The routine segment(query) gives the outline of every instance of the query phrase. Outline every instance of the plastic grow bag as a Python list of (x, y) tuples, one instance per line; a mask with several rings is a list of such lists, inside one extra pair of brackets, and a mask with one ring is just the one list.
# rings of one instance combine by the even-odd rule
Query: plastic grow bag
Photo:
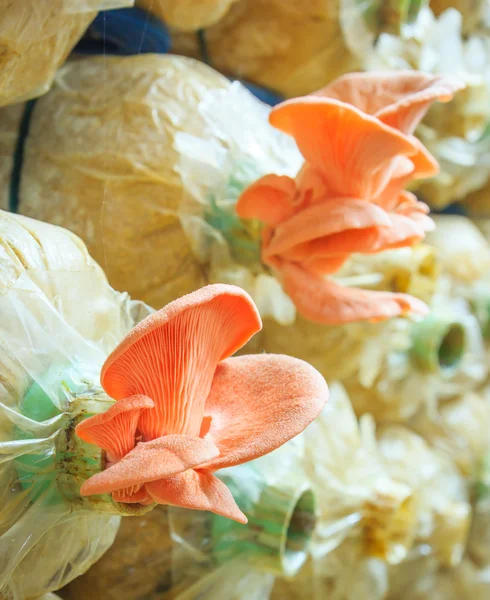
[(114, 540), (123, 509), (100, 495), (94, 502), (82, 499), (79, 494), (79, 486), (87, 476), (101, 468), (101, 454), (75, 437), (74, 426), (86, 413), (106, 411), (111, 401), (101, 390), (97, 377), (106, 354), (129, 329), (150, 310), (145, 305), (130, 302), (128, 295), (115, 293), (108, 285), (104, 273), (89, 256), (83, 243), (69, 232), (16, 215), (0, 212), (0, 453), (2, 457), (0, 465), (2, 517), (0, 521), (0, 595), (9, 600), (24, 600), (55, 590), (84, 571), (104, 553)]
[(23, 214), (66, 227), (82, 237), (94, 257), (106, 270), (111, 285), (149, 303), (157, 308), (180, 296), (201, 286), (205, 281), (198, 263), (193, 256), (177, 215), (182, 194), (182, 183), (176, 168), (180, 157), (172, 145), (177, 131), (189, 130), (188, 122), (198, 104), (209, 89), (228, 87), (227, 80), (204, 65), (182, 57), (148, 54), (134, 57), (89, 58), (65, 65), (58, 73), (52, 91), (37, 102), (31, 118), (30, 133), (25, 143), (18, 209)]
[(0, 4), (0, 47), (2, 75), (0, 86), (0, 106), (16, 103), (42, 95), (48, 91), (57, 70), (65, 60), (99, 10), (133, 5), (134, 0), (23, 0), (19, 2), (15, 0), (3, 0)]

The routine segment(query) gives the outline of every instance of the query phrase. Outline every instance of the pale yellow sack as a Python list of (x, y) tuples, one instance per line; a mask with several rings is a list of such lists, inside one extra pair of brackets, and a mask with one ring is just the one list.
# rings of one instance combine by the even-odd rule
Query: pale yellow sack
[(204, 281), (198, 261), (193, 256), (177, 215), (183, 191), (177, 167), (179, 156), (173, 146), (176, 132), (189, 130), (188, 124), (198, 105), (209, 89), (228, 87), (227, 80), (204, 65), (185, 58), (166, 55), (141, 55), (127, 58), (109, 57), (91, 58), (67, 65), (57, 74), (52, 91), (37, 103), (32, 118), (29, 137), (26, 142), (20, 194), (20, 213), (63, 226), (82, 237), (94, 257), (106, 270), (111, 285), (147, 302), (156, 308), (202, 285)]
[(57, 70), (63, 63), (72, 49), (79, 40), (99, 10), (133, 5), (133, 0), (0, 0), (0, 68), (2, 75), (0, 82), (0, 106), (16, 103), (40, 96), (48, 91)]

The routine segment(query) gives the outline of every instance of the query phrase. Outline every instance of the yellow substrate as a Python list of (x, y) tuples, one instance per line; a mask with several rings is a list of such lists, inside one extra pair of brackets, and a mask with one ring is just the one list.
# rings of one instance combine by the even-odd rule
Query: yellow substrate
[(132, 5), (133, 0), (21, 0), (0, 0), (0, 68), (2, 75), (0, 82), (0, 106), (11, 104), (39, 96), (47, 92), (56, 72), (96, 15), (98, 10)]

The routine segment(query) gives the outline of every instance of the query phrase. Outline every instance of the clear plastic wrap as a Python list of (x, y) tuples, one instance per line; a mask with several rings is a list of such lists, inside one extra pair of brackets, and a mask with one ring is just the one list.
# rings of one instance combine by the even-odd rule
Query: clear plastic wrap
[[(341, 388), (333, 386), (329, 414), (327, 406), (322, 416), (308, 430), (314, 437), (309, 448), (311, 460), (308, 473), (315, 483), (320, 513), (313, 555), (317, 557), (338, 545), (339, 540), (357, 538), (365, 558), (376, 558), (392, 565), (403, 563), (414, 549), (423, 546), (426, 554), (433, 554), (440, 563), (448, 566), (459, 562), (466, 542), (470, 517), (470, 508), (466, 483), (453, 462), (428, 446), (423, 439), (405, 427), (399, 426), (376, 427), (370, 414), (363, 416), (358, 426), (348, 400)], [(336, 424), (338, 431), (332, 431), (332, 423)], [(345, 519), (337, 519), (343, 512)]]
[(436, 18), (429, 8), (423, 8), (412, 26), (402, 29), (401, 35), (384, 33), (376, 40), (371, 36), (358, 35), (354, 28), (345, 29), (349, 45), (367, 70), (416, 69), (433, 73), (447, 73), (456, 74), (466, 82), (467, 88), (448, 105), (434, 105), (417, 131), (417, 135), (428, 149), (440, 162), (441, 174), (420, 185), (420, 193), (431, 206), (441, 208), (452, 202), (464, 200), (467, 194), (482, 187), (490, 176), (490, 138), (488, 134), (488, 125), (490, 118), (490, 45), (488, 33), (489, 24), (484, 22), (467, 37), (463, 37), (462, 30), (463, 16), (452, 7)]
[[(274, 278), (264, 275), (256, 281), (246, 269), (237, 267), (225, 245), (237, 220), (232, 209), (239, 193), (259, 176), (269, 171), (295, 173), (302, 160), (293, 142), (267, 124), (268, 108), (237, 83), (233, 84), (205, 65), (182, 57), (145, 55), (136, 57), (83, 60), (60, 70), (52, 91), (38, 102), (33, 113), (22, 172), (19, 209), (21, 213), (67, 227), (82, 237), (93, 255), (104, 267), (113, 286), (125, 290), (157, 307), (207, 282), (226, 281), (240, 285), (250, 291), (261, 309), (290, 319), (295, 309)], [(241, 228), (236, 250), (257, 255), (256, 240)], [(130, 91), (132, 99), (131, 113), (122, 97)], [(5, 129), (10, 131), (12, 119), (5, 114)], [(241, 130), (236, 127), (237, 118), (248, 125)], [(267, 307), (270, 297), (278, 299), (271, 308)], [(214, 258), (209, 267), (211, 247)], [(11, 144), (12, 134), (5, 138)]]
[[(459, 298), (460, 307), (465, 302), (479, 322), (481, 335), (488, 344), (490, 319), (490, 244), (486, 229), (484, 220), (475, 223), (463, 216), (441, 215), (436, 217), (437, 228), (430, 236), (430, 240), (437, 252), (444, 269), (443, 290), (448, 297)], [(451, 243), (453, 239), (458, 239), (458, 244)], [(440, 294), (442, 304), (444, 294)]]
[[(366, 349), (377, 347), (377, 370), (374, 378), (364, 378), (361, 369), (356, 377), (344, 381), (357, 413), (372, 412), (377, 420), (388, 421), (405, 421), (413, 417), (420, 410), (435, 410), (441, 401), (477, 388), (486, 378), (488, 371), (488, 363), (480, 325), (466, 301), (460, 298), (449, 300), (450, 288), (436, 297), (433, 302), (431, 315), (422, 322), (413, 325), (403, 322), (393, 322), (391, 333), (379, 331), (377, 336), (365, 341)], [(382, 338), (383, 333), (392, 337), (390, 344)], [(374, 356), (365, 358), (366, 364), (372, 363)], [(394, 346), (396, 338), (398, 332), (398, 347)]]
[(0, 5), (0, 47), (2, 75), (0, 86), (0, 106), (16, 103), (42, 95), (48, 91), (56, 72), (80, 38), (99, 10), (133, 5), (134, 0), (23, 0), (19, 2), (15, 0), (1, 0)]
[(308, 557), (308, 545), (316, 520), (314, 495), (299, 466), (302, 454), (300, 439), (296, 439), (267, 457), (248, 464), (221, 471), (219, 475), (233, 493), (238, 503), (247, 513), (250, 522), (245, 527), (207, 512), (194, 511), (159, 506), (144, 516), (124, 520), (112, 547), (87, 573), (74, 581), (63, 590), (63, 596), (70, 600), (82, 600), (89, 594), (94, 597), (134, 600), (135, 597), (188, 599), (195, 598), (267, 598), (276, 578), (282, 574), (296, 574)]
[(85, 413), (105, 411), (111, 401), (99, 388), (98, 374), (106, 354), (129, 329), (150, 310), (142, 304), (131, 302), (128, 296), (114, 292), (107, 284), (104, 274), (90, 257), (81, 241), (69, 232), (19, 216), (0, 212), (0, 341), (0, 443), (3, 459), (0, 471), (2, 516), (0, 523), (0, 595), (9, 600), (22, 600), (55, 590), (87, 569), (106, 551), (114, 539), (123, 509), (102, 496), (94, 502), (81, 499), (78, 491), (81, 481), (100, 466), (100, 453), (74, 437), (74, 426)]
[[(470, 532), (468, 547), (468, 553), (472, 560), (478, 565), (483, 568), (490, 569), (490, 453), (487, 448), (487, 453), (479, 458), (478, 469), (474, 478), (474, 486), (473, 488), (474, 500), (472, 526)], [(485, 389), (485, 400), (488, 404), (490, 400), (490, 392), (487, 386)]]
[(320, 416), (307, 430), (305, 436), (305, 471), (312, 482), (318, 499), (318, 515), (319, 523), (315, 534), (312, 552), (313, 557), (321, 566), (323, 558), (349, 539), (365, 557), (377, 558), (388, 563), (396, 564), (404, 559), (415, 539), (417, 518), (412, 490), (406, 484), (397, 482), (388, 472), (377, 450), (372, 417), (368, 414), (358, 422), (344, 388), (339, 384), (332, 384), (329, 403)]
[[(270, 108), (257, 100), (239, 83), (234, 83), (226, 90), (211, 90), (200, 104), (192, 134), (185, 132), (178, 133), (175, 138), (175, 147), (180, 156), (178, 169), (181, 176), (184, 193), (180, 209), (180, 218), (194, 253), (204, 267), (208, 281), (234, 283), (247, 290), (255, 301), (263, 317), (269, 315), (281, 323), (293, 322), (296, 314), (295, 307), (277, 280), (264, 269), (260, 262), (260, 233), (238, 218), (235, 212), (235, 204), (242, 191), (259, 177), (270, 172), (293, 175), (300, 169), (302, 158), (292, 140), (274, 129), (267, 122)], [(236, 128), (237, 119), (244, 123), (242, 128)]]
[(177, 169), (180, 156), (173, 147), (177, 131), (193, 132), (188, 123), (200, 101), (210, 89), (228, 87), (227, 80), (201, 63), (177, 56), (141, 55), (127, 58), (103, 57), (82, 60), (65, 66), (58, 72), (52, 91), (37, 102), (32, 118), (29, 137), (26, 142), (21, 184), (19, 211), (23, 214), (65, 227), (75, 232), (87, 243), (90, 252), (106, 271), (111, 285), (158, 308), (172, 300), (203, 285), (205, 281), (200, 265), (193, 255), (177, 215), (182, 195), (182, 184)]

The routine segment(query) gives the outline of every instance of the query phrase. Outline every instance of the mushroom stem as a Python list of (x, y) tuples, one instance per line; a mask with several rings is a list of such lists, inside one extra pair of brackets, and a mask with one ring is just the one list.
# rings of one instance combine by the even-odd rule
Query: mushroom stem
[(299, 571), (307, 559), (309, 544), (316, 524), (315, 497), (308, 483), (291, 480), (269, 484), (249, 467), (250, 479), (242, 476), (236, 477), (225, 475), (220, 476), (233, 493), (237, 502), (245, 512), (249, 520), (248, 525), (244, 526), (218, 516), (213, 517), (212, 531), (214, 556), (219, 563), (231, 560), (238, 555), (245, 554), (261, 570), (278, 575), (293, 576)]
[[(53, 423), (52, 430), (58, 432), (53, 451), (51, 443), (46, 451), (40, 450), (39, 435), (25, 427), (15, 425), (15, 438), (28, 444), (31, 439), (36, 450), (18, 456), (15, 460), (18, 481), (21, 489), (29, 492), (30, 497), (33, 502), (51, 487), (55, 486), (56, 492), (47, 496), (48, 503), (71, 502), (78, 505), (85, 504), (96, 510), (117, 515), (137, 515), (151, 510), (152, 506), (129, 505), (114, 502), (111, 495), (83, 497), (79, 493), (80, 487), (84, 481), (104, 468), (105, 460), (102, 450), (94, 445), (85, 443), (75, 435), (75, 428), (78, 423), (89, 415), (103, 412), (114, 402), (100, 389), (75, 384), (69, 375), (58, 369), (61, 376), (59, 380), (60, 394), (68, 397), (67, 410), (62, 412), (54, 403), (40, 384), (36, 381), (28, 388), (20, 404), (20, 413), (35, 422), (45, 424), (49, 420)], [(52, 370), (45, 374), (51, 388), (53, 385)]]
[(454, 369), (458, 366), (464, 354), (466, 343), (466, 336), (464, 326), (456, 319), (449, 316), (438, 315), (431, 313), (427, 318), (413, 326), (412, 333), (412, 347), (411, 351), (414, 361), (421, 369), (429, 371), (441, 371)]

